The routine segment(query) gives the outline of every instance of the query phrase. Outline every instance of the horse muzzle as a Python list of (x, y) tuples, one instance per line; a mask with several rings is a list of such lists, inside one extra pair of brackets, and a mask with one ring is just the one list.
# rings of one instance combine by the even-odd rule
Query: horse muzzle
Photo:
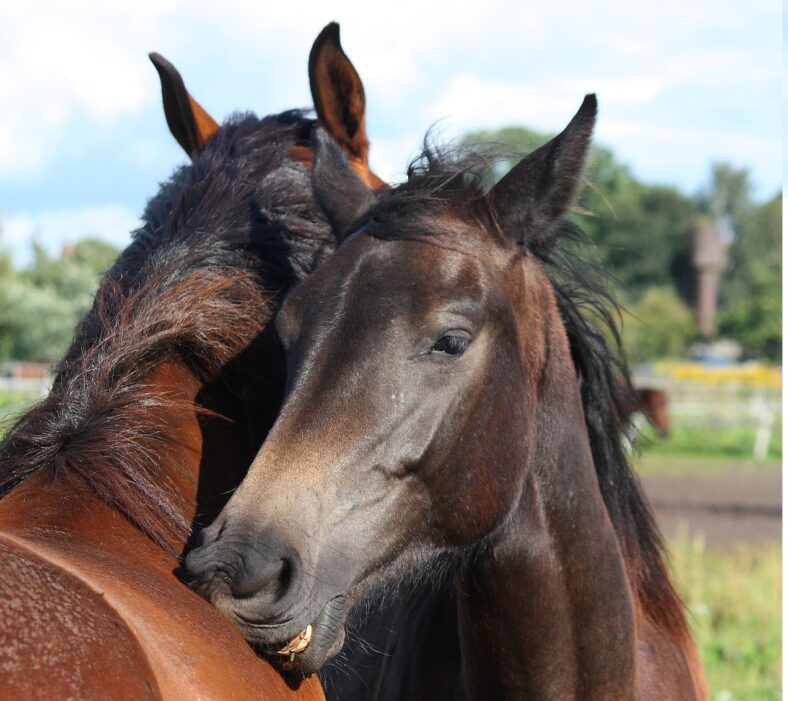
[(328, 592), (312, 577), (305, 577), (301, 559), (296, 550), (272, 537), (250, 542), (247, 538), (222, 535), (190, 551), (185, 560), (187, 576), (193, 589), (211, 603), (238, 626), (249, 643), (265, 654), (272, 656), (280, 667), (310, 674), (319, 670), (327, 660), (340, 650), (344, 641), (344, 625), (348, 608), (348, 597), (342, 593)]

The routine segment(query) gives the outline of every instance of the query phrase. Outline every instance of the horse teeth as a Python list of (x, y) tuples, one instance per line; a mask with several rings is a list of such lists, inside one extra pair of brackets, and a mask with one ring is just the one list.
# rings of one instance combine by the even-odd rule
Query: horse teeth
[(313, 633), (313, 627), (310, 623), (308, 626), (283, 647), (275, 652), (276, 655), (289, 656), (291, 657), (297, 653), (302, 652), (310, 643)]

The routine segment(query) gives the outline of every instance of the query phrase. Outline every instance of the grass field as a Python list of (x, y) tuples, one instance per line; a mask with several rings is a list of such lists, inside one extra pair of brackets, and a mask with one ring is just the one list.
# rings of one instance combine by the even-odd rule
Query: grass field
[(0, 391), (0, 439), (4, 436), (6, 432), (13, 424), (16, 417), (35, 402), (39, 398), (38, 395), (29, 393)]
[(8, 392), (0, 391), (0, 411), (4, 411), (15, 412), (22, 409), (34, 401), (35, 397), (29, 393), (15, 392)]
[(781, 469), (781, 462), (772, 460), (765, 462), (755, 461), (751, 459), (721, 458), (709, 457), (705, 455), (691, 455), (644, 451), (641, 455), (635, 456), (632, 461), (638, 474), (643, 475), (651, 475), (707, 477), (712, 479), (733, 471), (746, 474), (756, 471)]
[[(755, 436), (755, 429), (748, 427), (722, 427), (716, 428), (675, 425), (667, 438), (660, 438), (649, 425), (643, 429), (643, 440), (640, 445), (643, 454), (669, 456), (673, 455), (745, 460), (752, 459)], [(767, 461), (779, 461), (782, 457), (782, 436), (780, 430), (774, 430), (770, 439)]]
[[(779, 541), (754, 545), (743, 545), (722, 551), (708, 549), (703, 540), (680, 537), (669, 544), (675, 580), (687, 604), (695, 638), (701, 653), (712, 701), (775, 701), (781, 698), (781, 545)], [(728, 473), (755, 474), (761, 470), (780, 470), (781, 436), (775, 432), (768, 460), (759, 462), (752, 459), (751, 450), (753, 434), (745, 429), (723, 429), (716, 431), (693, 429), (676, 429), (666, 443), (650, 434), (655, 442), (642, 447), (642, 455), (634, 460), (640, 475), (652, 475), (704, 477), (713, 480)]]
[(712, 701), (773, 701), (781, 698), (781, 548), (779, 542), (739, 548), (731, 551), (715, 552), (706, 548), (702, 540), (682, 538), (672, 542), (670, 548), (675, 579), (688, 607), (695, 636), (705, 667)]

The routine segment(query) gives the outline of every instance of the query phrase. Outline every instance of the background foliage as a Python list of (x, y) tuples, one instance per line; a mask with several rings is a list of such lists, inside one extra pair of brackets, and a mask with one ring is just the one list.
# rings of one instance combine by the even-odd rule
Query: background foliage
[[(781, 193), (763, 203), (754, 201), (748, 172), (725, 163), (712, 163), (707, 187), (691, 196), (673, 187), (640, 182), (609, 148), (594, 146), (587, 173), (588, 185), (580, 198), (577, 220), (596, 245), (600, 264), (620, 285), (619, 295), (631, 314), (625, 318), (624, 341), (630, 359), (637, 362), (684, 354), (696, 336), (692, 308), (695, 301), (695, 275), (691, 263), (692, 233), (701, 220), (710, 218), (727, 223), (734, 235), (728, 252), (729, 264), (720, 281), (719, 334), (739, 341), (748, 357), (778, 360), (781, 355)], [(551, 137), (524, 127), (510, 127), (498, 130), (472, 132), (465, 136), (464, 144), (485, 149), (493, 153), (527, 153)], [(499, 159), (494, 170), (499, 177), (516, 162), (515, 158)]]
[(84, 239), (72, 247), (67, 247), (59, 257), (52, 257), (39, 245), (34, 246), (33, 260), (30, 266), (20, 270), (15, 269), (8, 254), (0, 255), (0, 360), (22, 360), (56, 362), (64, 352), (71, 339), (77, 322), (89, 308), (102, 273), (110, 267), (118, 252), (110, 245), (96, 239)]

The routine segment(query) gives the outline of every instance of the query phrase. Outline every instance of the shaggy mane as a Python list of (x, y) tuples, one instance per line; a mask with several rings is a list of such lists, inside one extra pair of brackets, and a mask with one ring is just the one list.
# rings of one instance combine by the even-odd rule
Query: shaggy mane
[(260, 120), (250, 115), (238, 115), (225, 124), (196, 161), (178, 170), (146, 207), (142, 227), (133, 234), (133, 240), (101, 282), (92, 307), (79, 326), (71, 346), (58, 369), (50, 395), (21, 417), (0, 445), (0, 496), (36, 470), (48, 469), (59, 479), (81, 476), (105, 501), (116, 507), (158, 544), (168, 549), (171, 537), (187, 535), (189, 528), (173, 490), (158, 475), (158, 464), (176, 459), (177, 438), (163, 421), (163, 413), (179, 407), (179, 401), (147, 381), (152, 371), (167, 358), (182, 361), (202, 382), (214, 379), (225, 364), (246, 348), (263, 330), (273, 310), (276, 294), (303, 278), (333, 247), (333, 238), (312, 197), (308, 171), (290, 157), (294, 146), (306, 146), (314, 121), (296, 111)]

